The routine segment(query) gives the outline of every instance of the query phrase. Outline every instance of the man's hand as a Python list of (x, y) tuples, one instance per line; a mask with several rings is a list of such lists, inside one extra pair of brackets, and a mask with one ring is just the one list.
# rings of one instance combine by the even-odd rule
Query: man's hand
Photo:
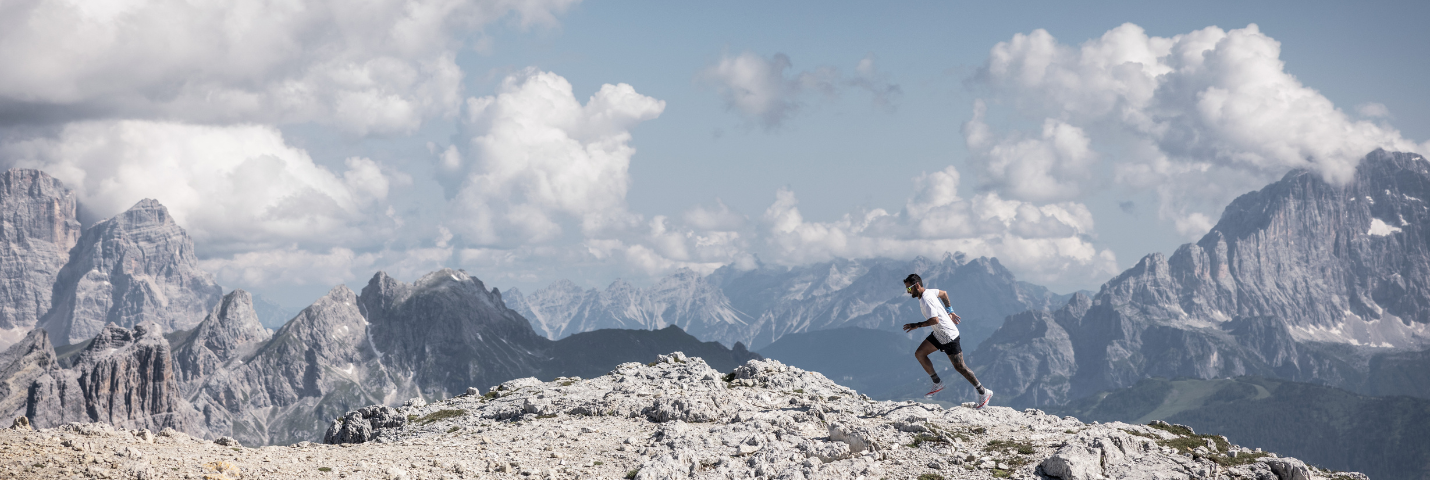
[(904, 332), (908, 332), (921, 327), (914, 323), (907, 323), (902, 326)]
[(956, 325), (960, 324), (961, 317), (959, 317), (956, 313), (950, 312), (948, 312), (951, 320)]

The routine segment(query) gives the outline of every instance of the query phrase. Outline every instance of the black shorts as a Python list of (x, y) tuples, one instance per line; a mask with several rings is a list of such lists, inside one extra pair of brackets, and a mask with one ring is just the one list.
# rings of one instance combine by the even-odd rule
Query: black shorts
[(948, 343), (940, 343), (934, 334), (930, 333), (926, 339), (931, 344), (940, 350), (951, 356), (961, 354), (962, 350), (960, 341), (961, 337), (957, 337)]

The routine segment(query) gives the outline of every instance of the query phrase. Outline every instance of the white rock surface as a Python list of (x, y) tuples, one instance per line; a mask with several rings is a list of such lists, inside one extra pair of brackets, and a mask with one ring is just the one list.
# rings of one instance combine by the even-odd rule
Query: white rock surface
[(1360, 474), (1330, 474), (1293, 459), (1266, 456), (1231, 469), (1157, 443), (1180, 437), (1163, 429), (1118, 423), (1087, 425), (1073, 419), (994, 406), (979, 410), (910, 402), (875, 402), (821, 376), (772, 361), (752, 360), (727, 376), (677, 352), (650, 364), (628, 363), (599, 378), (516, 379), (477, 394), (397, 408), (369, 407), (345, 415), (329, 432), (347, 431), (346, 444), (248, 448), (226, 440), (224, 446), (175, 432), (126, 431), (99, 424), (72, 424), (45, 430), (0, 429), (0, 477), (13, 478), (403, 478), (728, 478), (837, 479), (918, 478), (924, 474), (946, 478), (1135, 478), (1360, 479)]

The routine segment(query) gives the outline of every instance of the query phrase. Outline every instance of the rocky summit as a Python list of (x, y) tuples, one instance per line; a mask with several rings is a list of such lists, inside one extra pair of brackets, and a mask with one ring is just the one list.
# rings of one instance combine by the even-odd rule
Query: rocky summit
[(395, 479), (444, 478), (623, 478), (646, 479), (719, 478), (857, 479), (862, 478), (1058, 478), (1063, 480), (1116, 478), (1337, 479), (1364, 479), (1361, 474), (1325, 471), (1296, 460), (1230, 444), (1223, 437), (1199, 434), (1179, 425), (1088, 424), (1032, 409), (945, 407), (930, 403), (874, 401), (821, 376), (769, 360), (752, 360), (723, 375), (700, 359), (675, 352), (648, 364), (627, 363), (598, 378), (517, 379), (438, 402), (411, 401), (401, 407), (371, 406), (352, 411), (332, 421), (325, 438), (334, 444), (301, 443), (251, 449), (228, 437), (206, 442), (173, 430), (122, 429), (102, 424), (69, 424), (37, 431), (20, 423), (0, 433), (0, 475), (16, 478), (364, 478)]
[(53, 288), (52, 307), (41, 319), (42, 326), (51, 333), (56, 344), (64, 345), (86, 341), (98, 334), (108, 322), (129, 328), (147, 320), (154, 322), (167, 331), (193, 328), (220, 299), (223, 291), (210, 274), (199, 269), (193, 242), (164, 206), (152, 199), (144, 199), (123, 213), (94, 225), (85, 231), (70, 254), (68, 262), (59, 272)]
[(80, 236), (81, 226), (77, 218), (77, 196), (59, 181), (38, 170), (12, 169), (0, 174), (0, 244), (6, 248), (0, 248), (0, 349), (15, 343), (37, 324), (41, 316), (50, 309), (52, 287), (58, 274), (69, 258), (69, 252)]
[(1423, 352), (1430, 342), (1430, 207), (1430, 163), (1418, 154), (1375, 151), (1361, 161), (1351, 182), (1333, 186), (1311, 171), (1297, 170), (1259, 191), (1242, 195), (1228, 206), (1217, 225), (1198, 242), (1183, 245), (1169, 257), (1153, 253), (1105, 284), (1095, 296), (1077, 295), (1055, 311), (1030, 311), (1009, 317), (999, 331), (973, 353), (980, 374), (1012, 404), (1027, 406), (1059, 405), (1097, 392), (1128, 387), (1147, 377), (1207, 379), (1251, 375), (1330, 385), (1369, 395), (1405, 394), (1430, 397), (1428, 384), (1403, 378), (1421, 378), (1430, 360)]

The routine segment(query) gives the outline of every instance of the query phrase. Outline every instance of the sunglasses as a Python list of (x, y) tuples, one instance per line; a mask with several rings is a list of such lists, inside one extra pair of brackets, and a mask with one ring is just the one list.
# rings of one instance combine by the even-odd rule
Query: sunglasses
[(906, 286), (906, 292), (911, 293), (913, 292), (913, 285), (909, 285), (911, 286)]

